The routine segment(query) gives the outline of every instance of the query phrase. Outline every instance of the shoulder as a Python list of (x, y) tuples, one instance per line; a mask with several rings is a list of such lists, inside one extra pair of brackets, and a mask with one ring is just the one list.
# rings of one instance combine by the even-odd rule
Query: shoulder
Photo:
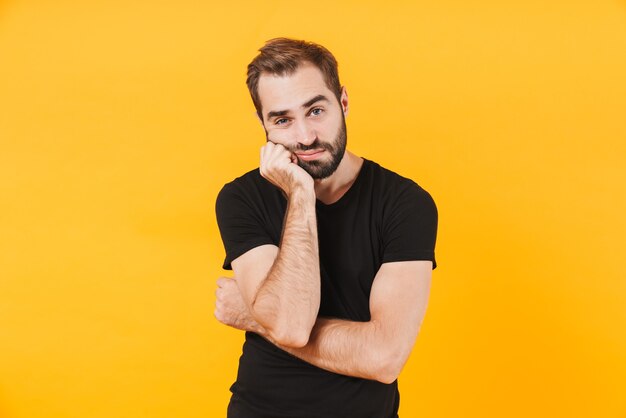
[(274, 186), (261, 176), (258, 168), (255, 168), (229, 182), (224, 185), (218, 194), (216, 201), (218, 209), (222, 205), (235, 200), (241, 202), (253, 202), (261, 199), (268, 194), (277, 191)]
[(368, 171), (373, 191), (382, 202), (395, 203), (408, 200), (415, 202), (428, 207), (435, 207), (435, 203), (430, 193), (413, 180), (384, 167), (373, 161), (365, 160), (364, 163)]
[(240, 192), (247, 190), (245, 189), (257, 188), (261, 185), (263, 180), (264, 180), (260, 174), (259, 169), (255, 168), (227, 183), (221, 189), (219, 194), (227, 194)]

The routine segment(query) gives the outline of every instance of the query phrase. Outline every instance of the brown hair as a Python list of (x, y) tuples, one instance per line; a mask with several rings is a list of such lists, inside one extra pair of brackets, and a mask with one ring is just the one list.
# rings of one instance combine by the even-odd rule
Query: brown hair
[(275, 38), (266, 42), (264, 46), (259, 49), (259, 53), (248, 66), (246, 82), (258, 115), (263, 120), (260, 99), (258, 93), (258, 84), (260, 76), (264, 73), (282, 76), (293, 74), (299, 66), (306, 62), (313, 64), (321, 71), (327, 86), (335, 95), (339, 102), (341, 98), (341, 86), (339, 80), (337, 62), (332, 53), (322, 46), (311, 42), (286, 38)]

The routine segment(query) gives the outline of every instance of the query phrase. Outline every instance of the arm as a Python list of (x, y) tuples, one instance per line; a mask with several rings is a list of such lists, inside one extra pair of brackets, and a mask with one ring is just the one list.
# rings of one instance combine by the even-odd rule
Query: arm
[[(370, 298), (371, 321), (359, 322), (322, 318), (318, 319), (312, 331), (308, 344), (301, 348), (292, 348), (276, 345), (293, 355), (318, 367), (340, 374), (392, 383), (399, 375), (411, 352), (426, 310), (431, 279), (432, 261), (406, 261), (383, 264), (375, 277)], [(258, 326), (245, 311), (245, 306), (236, 307), (238, 298), (236, 287), (228, 286), (228, 291), (223, 290), (221, 285), (218, 291), (218, 306), (222, 307), (229, 306), (237, 315), (222, 313), (222, 322), (237, 328), (251, 330), (264, 335), (264, 329)], [(238, 320), (232, 321), (235, 316)]]
[(407, 361), (415, 341), (425, 314), (430, 286), (432, 263), (428, 261), (409, 261), (383, 264), (375, 277), (370, 297), (371, 320), (367, 322), (357, 322), (334, 319), (319, 319), (312, 332), (309, 343), (301, 349), (286, 349), (292, 354), (323, 369), (346, 375), (376, 380), (386, 383), (395, 381)]
[(291, 153), (281, 146), (268, 142), (262, 149), (260, 170), (264, 177), (283, 190), (287, 197), (288, 202), (280, 246), (266, 245), (252, 249), (232, 262), (232, 267), (244, 301), (253, 319), (266, 330), (268, 337), (286, 347), (301, 347), (306, 344), (318, 314), (320, 299), (320, 282), (317, 226), (315, 210), (315, 197), (312, 178), (292, 160)]

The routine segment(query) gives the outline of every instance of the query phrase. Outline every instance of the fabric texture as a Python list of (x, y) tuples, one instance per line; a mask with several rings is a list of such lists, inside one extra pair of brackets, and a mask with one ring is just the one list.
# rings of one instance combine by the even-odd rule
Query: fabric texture
[[(431, 260), (436, 268), (434, 251), (437, 227), (437, 209), (431, 196), (417, 184), (365, 158), (363, 165), (353, 185), (337, 202), (329, 205), (316, 201), (321, 274), (321, 298), (319, 316), (358, 321), (370, 321), (369, 300), (372, 283), (381, 265), (388, 262), (416, 260)], [(332, 373), (309, 364), (283, 351), (255, 333), (247, 332), (236, 381), (231, 388), (232, 395), (228, 413), (229, 418), (243, 417), (254, 418), (261, 417), (396, 418), (399, 405), (398, 382), (389, 384)], [(259, 245), (270, 244), (279, 246), (287, 202), (281, 191), (266, 180), (255, 169), (225, 185), (218, 196), (216, 205), (217, 219), (226, 252), (223, 268), (230, 269), (233, 260)]]

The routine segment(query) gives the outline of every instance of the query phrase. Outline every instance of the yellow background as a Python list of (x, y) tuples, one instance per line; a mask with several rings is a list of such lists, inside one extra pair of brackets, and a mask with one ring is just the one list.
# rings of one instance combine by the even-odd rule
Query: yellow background
[(245, 67), (265, 40), (279, 35), (318, 41), (335, 53), (351, 101), (347, 140), (352, 150), (417, 181), (435, 197), (440, 213), (437, 260), (428, 314), (411, 358), (401, 377), (401, 417), (626, 417), (626, 40), (626, 3), (622, 1), (461, 1), (305, 2), (283, 1), (0, 1), (0, 418), (223, 417), (244, 336), (217, 323), (212, 316), (215, 284), (224, 254), (215, 221), (214, 202), (221, 185), (255, 166), (264, 137), (245, 86)]

